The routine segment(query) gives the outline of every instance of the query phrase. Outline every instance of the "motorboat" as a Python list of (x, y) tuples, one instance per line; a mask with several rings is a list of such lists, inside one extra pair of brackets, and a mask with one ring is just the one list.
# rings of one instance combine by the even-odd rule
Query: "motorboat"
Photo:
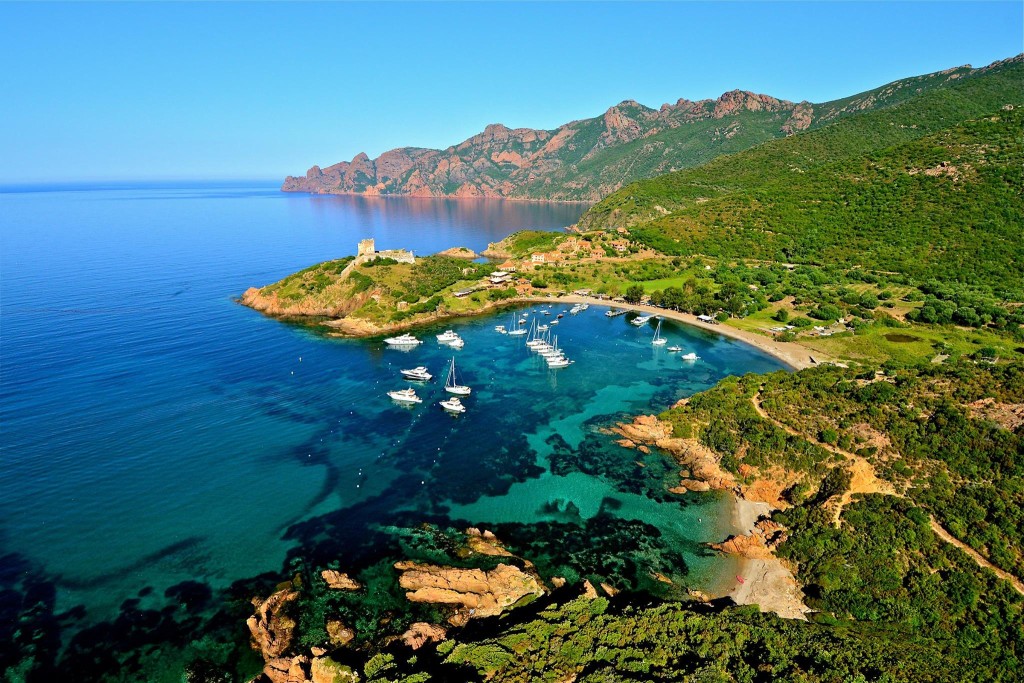
[(440, 406), (449, 412), (456, 413), (463, 413), (467, 410), (458, 397), (453, 397), (449, 399), (439, 402)]
[(507, 331), (504, 325), (498, 325), (494, 327), (495, 331), (501, 334), (507, 334)]
[(651, 315), (642, 315), (635, 318), (630, 321), (632, 325), (639, 327), (645, 325), (655, 316)]
[(460, 338), (459, 335), (452, 330), (448, 330), (443, 333), (436, 335), (438, 342), (444, 343), (448, 343), (456, 340)]
[(433, 376), (428, 372), (426, 367), (422, 366), (411, 369), (407, 369), (399, 370), (404, 378), (417, 381), (429, 381)]
[(667, 350), (671, 352), (679, 352), (683, 350), (684, 349), (680, 346), (671, 346), (667, 347)]
[(403, 403), (422, 403), (422, 399), (416, 395), (415, 390), (411, 388), (387, 392), (387, 394), (392, 400)]
[(410, 334), (407, 333), (402, 335), (384, 339), (385, 343), (391, 346), (413, 346), (423, 343), (419, 340)]
[(689, 352), (682, 355), (681, 358), (684, 361), (697, 361), (700, 357), (693, 352)]
[(452, 348), (459, 349), (463, 348), (465, 344), (464, 340), (461, 337), (447, 343)]

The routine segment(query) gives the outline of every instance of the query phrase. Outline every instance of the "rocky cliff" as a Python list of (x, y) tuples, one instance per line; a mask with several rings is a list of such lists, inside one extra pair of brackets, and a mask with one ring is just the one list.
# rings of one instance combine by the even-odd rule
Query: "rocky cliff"
[[(373, 160), (363, 152), (351, 160), (323, 168), (314, 165), (303, 177), (288, 177), (281, 188), (285, 191), (343, 194), (513, 198), (596, 199), (635, 177), (625, 168), (619, 168), (607, 177), (592, 177), (588, 167), (599, 162), (602, 167), (611, 162), (608, 152), (644, 140), (637, 150), (641, 156), (659, 155), (658, 170), (663, 171), (702, 160), (692, 155), (693, 148), (724, 147), (723, 151), (732, 151), (721, 141), (735, 138), (743, 125), (749, 127), (757, 141), (778, 137), (810, 124), (810, 103), (795, 103), (736, 89), (715, 100), (692, 101), (683, 99), (654, 110), (629, 99), (608, 109), (602, 116), (571, 122), (553, 130), (511, 129), (501, 124), (488, 125), (482, 132), (457, 145), (441, 150), (406, 147), (388, 151)], [(666, 138), (687, 138), (670, 145)], [(743, 114), (757, 115), (751, 121), (744, 120)]]
[(373, 160), (363, 152), (351, 160), (324, 167), (314, 166), (303, 176), (286, 178), (282, 190), (326, 194), (399, 195), (418, 197), (479, 197), (594, 201), (630, 182), (702, 164), (720, 155), (738, 152), (776, 138), (788, 136), (860, 112), (892, 106), (932, 88), (984, 71), (965, 66), (897, 81), (858, 95), (820, 104), (798, 103), (741, 90), (728, 91), (716, 99), (681, 100), (652, 109), (629, 99), (611, 107), (601, 116), (570, 122), (550, 131), (493, 124), (461, 143), (442, 150), (407, 147), (390, 150)]

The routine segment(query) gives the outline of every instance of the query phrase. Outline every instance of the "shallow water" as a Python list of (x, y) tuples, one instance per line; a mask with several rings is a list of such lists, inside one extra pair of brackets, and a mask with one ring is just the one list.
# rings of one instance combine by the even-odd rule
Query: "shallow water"
[[(406, 247), (425, 254), (459, 244), (478, 250), (519, 228), (557, 229), (574, 221), (583, 207), (512, 202), (380, 199), (287, 195), (268, 187), (199, 187), (0, 193), (2, 303), (0, 407), (5, 474), (0, 480), (0, 557), (28, 559), (54, 578), (58, 611), (81, 605), (78, 626), (115, 615), (124, 599), (141, 594), (139, 607), (161, 606), (165, 589), (192, 580), (216, 589), (264, 572), (279, 572), (289, 556), (366, 568), (401, 545), (409, 530), (426, 521), (442, 528), (493, 527), (513, 550), (535, 561), (545, 575), (599, 575), (626, 587), (650, 588), (654, 571), (692, 585), (710, 581), (722, 565), (699, 547), (731, 530), (727, 502), (713, 493), (674, 497), (664, 490), (678, 481), (677, 469), (658, 455), (643, 456), (615, 445), (602, 429), (631, 414), (660, 410), (730, 374), (778, 370), (782, 364), (747, 345), (666, 321), (661, 332), (703, 359), (689, 364), (649, 342), (654, 328), (628, 325), (628, 316), (607, 319), (599, 307), (564, 319), (556, 331), (574, 366), (551, 371), (516, 338), (496, 334), (493, 325), (508, 322), (509, 312), (448, 324), (467, 340), (457, 353), (436, 343), (431, 329), (417, 332), (427, 343), (406, 354), (377, 342), (330, 339), (310, 329), (266, 318), (233, 302), (247, 286), (265, 284), (312, 263), (353, 253), (359, 238), (376, 237), (379, 248)], [(474, 388), (466, 414), (454, 418), (440, 410), (444, 367), (454, 354), (462, 379)], [(384, 392), (406, 385), (397, 370), (422, 363), (437, 376), (417, 389), (425, 402), (411, 409), (395, 405)]]

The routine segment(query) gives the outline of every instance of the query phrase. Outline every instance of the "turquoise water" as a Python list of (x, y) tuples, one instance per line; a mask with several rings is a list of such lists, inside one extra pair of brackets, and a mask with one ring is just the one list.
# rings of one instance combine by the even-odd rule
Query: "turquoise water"
[[(493, 332), (509, 314), (449, 323), (467, 342), (457, 353), (433, 341), (438, 329), (417, 331), (427, 343), (405, 354), (376, 341), (341, 340), (263, 317), (232, 301), (248, 286), (266, 284), (317, 261), (353, 253), (359, 238), (375, 237), (380, 248), (405, 247), (424, 254), (460, 244), (477, 250), (519, 228), (557, 229), (574, 221), (582, 207), (512, 202), (289, 196), (270, 187), (237, 185), (176, 188), (149, 187), (0, 193), (2, 305), (0, 403), (5, 474), (0, 480), (0, 579), (7, 590), (0, 617), (24, 611), (31, 591), (43, 592), (54, 618), (50, 628), (64, 637), (106, 620), (162, 609), (188, 586), (216, 593), (256, 574), (279, 575), (289, 562), (337, 563), (356, 571), (415, 550), (407, 535), (425, 521), (439, 528), (489, 527), (548, 575), (601, 577), (625, 588), (651, 589), (653, 571), (692, 585), (711, 579), (717, 564), (699, 545), (730, 530), (724, 501), (712, 494), (675, 497), (664, 490), (679, 481), (675, 466), (658, 457), (617, 447), (603, 430), (628, 415), (662, 409), (729, 374), (778, 370), (780, 363), (743, 344), (666, 321), (662, 333), (703, 358), (692, 365), (649, 343), (654, 328), (629, 326), (626, 316), (608, 319), (598, 307), (563, 319), (556, 332), (575, 365), (551, 371), (517, 339)], [(444, 368), (454, 354), (463, 380), (474, 388), (466, 414), (454, 418), (440, 410)], [(425, 403), (410, 409), (395, 405), (384, 392), (405, 385), (397, 370), (425, 364), (437, 377), (418, 389)]]

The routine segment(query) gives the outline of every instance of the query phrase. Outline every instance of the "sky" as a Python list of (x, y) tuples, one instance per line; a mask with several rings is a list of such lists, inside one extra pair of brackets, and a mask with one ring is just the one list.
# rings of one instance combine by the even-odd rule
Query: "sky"
[(0, 3), (0, 182), (192, 179), (279, 179), (366, 153), (375, 156), (396, 146), (448, 147), (497, 122), (513, 127), (553, 128), (568, 121), (595, 116), (626, 98), (654, 107), (681, 99), (713, 98), (736, 87), (795, 101), (821, 102), (866, 90), (896, 79), (965, 64), (983, 65), (1024, 52), (1024, 2), (1010, 2), (568, 3), (165, 3)]

